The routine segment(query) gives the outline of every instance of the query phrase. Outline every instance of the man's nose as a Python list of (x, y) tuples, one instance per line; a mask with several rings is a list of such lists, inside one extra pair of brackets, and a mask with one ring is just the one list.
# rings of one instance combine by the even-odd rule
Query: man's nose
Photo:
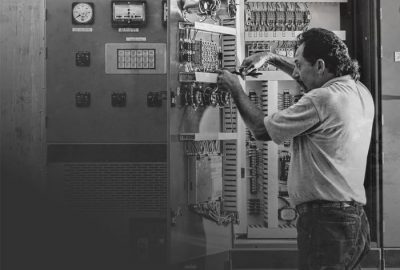
[(292, 73), (292, 77), (295, 79), (298, 79), (299, 77), (299, 73), (297, 69), (298, 68), (295, 68)]

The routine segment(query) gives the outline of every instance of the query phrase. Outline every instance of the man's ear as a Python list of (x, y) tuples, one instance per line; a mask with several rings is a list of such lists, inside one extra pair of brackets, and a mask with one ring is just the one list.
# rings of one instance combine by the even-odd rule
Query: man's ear
[(318, 74), (323, 75), (327, 70), (326, 71), (326, 66), (324, 60), (322, 59), (317, 59), (315, 65), (315, 66), (317, 70)]

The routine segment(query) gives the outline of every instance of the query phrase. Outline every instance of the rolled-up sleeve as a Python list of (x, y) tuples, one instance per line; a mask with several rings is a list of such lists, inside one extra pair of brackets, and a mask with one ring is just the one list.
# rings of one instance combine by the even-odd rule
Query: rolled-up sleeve
[(264, 118), (264, 122), (266, 129), (268, 133), (271, 138), (275, 143), (280, 144), (287, 140), (304, 133), (319, 123), (320, 119), (317, 110), (312, 101), (308, 96), (303, 96), (298, 102), (286, 109), (277, 112)]

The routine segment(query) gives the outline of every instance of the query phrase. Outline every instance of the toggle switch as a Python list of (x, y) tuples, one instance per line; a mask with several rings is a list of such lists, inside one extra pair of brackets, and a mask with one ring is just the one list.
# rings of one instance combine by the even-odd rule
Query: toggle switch
[(91, 94), (88, 92), (79, 92), (75, 94), (75, 103), (77, 107), (89, 107), (91, 102)]
[(112, 93), (111, 98), (111, 103), (112, 107), (126, 107), (127, 98), (127, 94), (125, 93)]

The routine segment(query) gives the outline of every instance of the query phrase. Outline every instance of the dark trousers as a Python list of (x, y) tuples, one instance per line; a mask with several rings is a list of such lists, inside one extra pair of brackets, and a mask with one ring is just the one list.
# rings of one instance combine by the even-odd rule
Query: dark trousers
[(300, 214), (297, 223), (299, 258), (299, 269), (302, 270), (329, 270), (337, 270), (360, 269), (360, 262), (369, 250), (370, 242), (370, 230), (368, 221), (362, 205), (350, 205), (346, 203), (337, 203), (333, 204), (317, 202), (313, 204), (307, 203), (306, 207), (298, 209)]

